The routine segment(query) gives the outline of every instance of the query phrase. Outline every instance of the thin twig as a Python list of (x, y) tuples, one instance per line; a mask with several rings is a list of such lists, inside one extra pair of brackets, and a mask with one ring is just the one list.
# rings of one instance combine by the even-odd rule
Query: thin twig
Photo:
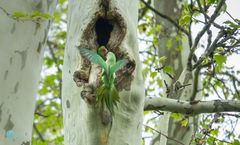
[(143, 125), (150, 129), (156, 132), (170, 140), (175, 141), (175, 142), (183, 145), (185, 144), (175, 139), (170, 137), (159, 131), (147, 125)]
[(42, 135), (38, 129), (35, 123), (33, 125), (34, 129), (42, 142), (44, 142), (45, 141)]
[[(52, 45), (55, 47), (57, 47), (57, 45), (52, 42), (48, 41), (47, 42), (47, 43), (49, 47), (50, 53), (52, 56), (53, 60), (56, 65), (57, 69), (59, 73), (62, 72), (58, 65), (57, 66), (58, 61), (57, 63), (58, 59), (58, 57), (57, 59), (53, 50)], [(62, 79), (58, 77), (59, 85), (59, 98), (61, 99), (62, 85)]]
[[(142, 19), (146, 13), (148, 9), (148, 8), (145, 4), (145, 7), (141, 9), (143, 10), (140, 12), (139, 13), (138, 21)], [(151, 0), (148, 0), (147, 3), (150, 4), (151, 4)]]
[(11, 14), (7, 12), (4, 8), (0, 7), (0, 8), (7, 16), (11, 16)]
[(213, 52), (217, 47), (217, 44), (219, 40), (220, 39), (224, 36), (224, 32), (222, 31), (220, 31), (215, 39), (212, 43), (210, 47), (203, 53), (205, 54), (202, 54), (198, 61), (191, 67), (191, 70), (193, 70), (200, 65), (207, 56), (209, 56), (209, 54)]
[(193, 44), (190, 51), (188, 58), (188, 70), (193, 70), (192, 67), (192, 60), (193, 54), (197, 48), (198, 44), (200, 40), (204, 34), (210, 27), (212, 23), (217, 17), (219, 13), (221, 8), (225, 2), (225, 0), (221, 0), (217, 6), (213, 14), (210, 18), (208, 22), (197, 35)]

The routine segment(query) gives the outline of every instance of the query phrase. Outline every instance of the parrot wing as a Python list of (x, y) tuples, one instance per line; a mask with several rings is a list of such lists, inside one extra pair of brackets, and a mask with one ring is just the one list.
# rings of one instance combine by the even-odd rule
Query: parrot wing
[(101, 56), (100, 56), (95, 52), (88, 49), (80, 48), (79, 47), (80, 54), (85, 57), (90, 61), (95, 64), (99, 64), (104, 70), (105, 71), (107, 71), (107, 66), (105, 62), (102, 58)]
[(126, 59), (122, 59), (124, 60), (120, 60), (115, 63), (110, 69), (110, 77), (112, 75), (124, 66), (128, 63), (128, 60)]

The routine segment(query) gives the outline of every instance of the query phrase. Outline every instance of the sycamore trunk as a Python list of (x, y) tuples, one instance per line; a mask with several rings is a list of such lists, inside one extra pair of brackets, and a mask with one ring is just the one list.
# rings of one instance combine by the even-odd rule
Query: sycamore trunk
[(38, 11), (41, 13), (51, 13), (57, 2), (53, 0), (49, 1), (21, 0), (2, 0), (0, 3), (0, 83), (0, 145), (29, 145), (31, 143), (34, 109), (35, 109), (35, 97), (37, 93), (38, 85), (40, 79), (40, 75), (43, 53), (43, 48), (47, 35), (50, 22), (48, 20), (40, 21), (38, 24), (30, 19), (26, 20), (20, 20), (11, 16), (16, 12), (21, 12), (26, 14), (30, 14), (34, 11)]
[[(113, 145), (141, 145), (141, 139), (143, 112), (144, 89), (144, 85), (141, 73), (141, 68), (138, 54), (137, 33), (137, 26), (138, 0), (133, 0), (129, 1), (123, 0), (100, 1), (82, 0), (69, 0), (68, 23), (68, 27), (67, 44), (65, 52), (63, 72), (63, 88), (62, 92), (64, 123), (64, 145), (102, 145), (106, 144)], [(92, 65), (79, 54), (78, 48), (86, 48), (95, 51), (102, 45), (105, 46), (116, 55), (117, 59), (127, 58), (129, 62), (125, 68), (117, 73), (115, 83), (117, 88), (120, 93), (120, 101), (115, 109), (115, 114), (111, 123), (109, 112), (99, 107), (95, 102), (94, 92), (99, 86), (99, 79), (101, 76), (101, 68), (97, 65)]]

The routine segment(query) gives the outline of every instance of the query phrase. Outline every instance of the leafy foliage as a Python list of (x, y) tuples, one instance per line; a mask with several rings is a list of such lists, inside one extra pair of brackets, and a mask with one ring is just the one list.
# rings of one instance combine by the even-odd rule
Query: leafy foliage
[[(43, 68), (42, 69), (42, 78), (39, 89), (38, 94), (36, 107), (35, 111), (33, 132), (32, 141), (32, 145), (47, 145), (51, 144), (56, 145), (63, 145), (63, 122), (61, 105), (61, 95), (62, 73), (63, 58), (66, 36), (66, 21), (67, 1), (63, 0), (60, 0), (52, 18), (53, 23), (50, 29), (49, 36), (46, 44)], [(38, 19), (39, 17), (49, 19), (48, 15), (41, 14), (37, 12), (33, 12), (31, 15), (27, 15), (33, 19)]]

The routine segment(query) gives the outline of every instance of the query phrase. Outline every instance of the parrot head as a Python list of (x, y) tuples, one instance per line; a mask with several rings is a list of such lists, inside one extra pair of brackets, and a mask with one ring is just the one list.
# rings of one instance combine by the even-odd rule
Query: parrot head
[(105, 46), (101, 46), (98, 50), (97, 53), (105, 60), (106, 60), (108, 51), (106, 47)]

